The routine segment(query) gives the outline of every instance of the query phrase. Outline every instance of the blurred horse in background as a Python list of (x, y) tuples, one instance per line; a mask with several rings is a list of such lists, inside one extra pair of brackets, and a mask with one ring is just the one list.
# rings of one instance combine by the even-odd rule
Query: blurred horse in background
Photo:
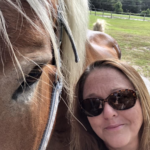
[(113, 38), (109, 35), (105, 33), (104, 32), (107, 25), (108, 25), (105, 20), (99, 20), (99, 18), (96, 22), (95, 24), (94, 22), (93, 30), (88, 30), (87, 35), (87, 40), (86, 49), (92, 54), (90, 54), (92, 58), (89, 59), (94, 59), (92, 60), (99, 59), (99, 56), (101, 56), (101, 58), (117, 58), (121, 59), (121, 51), (119, 46), (115, 39)]

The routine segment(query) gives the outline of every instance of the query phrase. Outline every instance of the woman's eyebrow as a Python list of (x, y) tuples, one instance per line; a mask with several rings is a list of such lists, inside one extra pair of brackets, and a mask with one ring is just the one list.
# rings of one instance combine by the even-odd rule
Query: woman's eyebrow
[(132, 88), (124, 87), (117, 87), (119, 88), (115, 88), (111, 90), (110, 89), (110, 94), (117, 91), (126, 89), (130, 89)]
[(101, 96), (95, 93), (90, 93), (90, 94), (86, 96), (87, 97), (83, 99), (92, 98), (98, 98), (103, 99)]
[[(105, 99), (106, 97), (105, 98), (98, 94), (94, 93), (91, 93), (87, 95), (86, 98), (83, 99), (92, 98), (96, 98)], [(112, 93), (118, 91), (119, 90), (126, 89), (128, 88), (122, 87), (117, 87), (119, 88), (114, 88), (110, 90), (109, 94), (106, 96), (108, 96)]]

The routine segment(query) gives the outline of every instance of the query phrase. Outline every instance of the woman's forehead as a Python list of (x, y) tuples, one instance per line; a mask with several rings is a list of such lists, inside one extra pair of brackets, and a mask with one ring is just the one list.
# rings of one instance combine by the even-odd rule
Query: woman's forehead
[(108, 67), (104, 68), (105, 67), (101, 68), (95, 68), (88, 76), (85, 82), (85, 83), (88, 82), (93, 82), (97, 83), (98, 82), (100, 84), (104, 84), (102, 83), (106, 84), (106, 83), (110, 84), (110, 82), (120, 82), (120, 84), (124, 82), (128, 82), (130, 83), (129, 79), (120, 71), (116, 69)]
[(108, 94), (109, 94), (117, 90), (122, 89), (134, 89), (132, 84), (129, 80), (124, 74), (117, 70), (112, 68), (103, 68), (99, 69), (95, 69), (90, 73), (85, 82), (84, 86), (83, 95), (100, 94), (104, 92)]

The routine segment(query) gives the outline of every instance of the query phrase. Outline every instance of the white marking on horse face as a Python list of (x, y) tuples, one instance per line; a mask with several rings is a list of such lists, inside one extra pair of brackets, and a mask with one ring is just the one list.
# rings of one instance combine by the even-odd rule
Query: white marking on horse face
[(29, 86), (27, 90), (24, 91), (20, 94), (18, 96), (16, 100), (16, 101), (21, 102), (23, 102), (27, 104), (31, 102), (35, 93), (34, 94), (37, 84), (39, 83), (37, 82), (33, 84), (34, 85)]

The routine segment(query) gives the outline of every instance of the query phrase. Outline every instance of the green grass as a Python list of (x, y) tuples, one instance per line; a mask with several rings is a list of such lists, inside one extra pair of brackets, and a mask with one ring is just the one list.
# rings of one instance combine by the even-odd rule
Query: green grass
[(142, 74), (145, 76), (150, 78), (150, 22), (145, 21), (127, 20), (123, 19), (119, 19), (115, 18), (115, 19), (99, 17), (94, 15), (90, 15), (90, 21), (89, 28), (92, 29), (93, 24), (98, 18), (100, 19), (104, 19), (109, 24), (107, 27), (105, 32), (113, 37), (118, 43), (121, 49), (122, 53), (122, 59), (130, 63)]

